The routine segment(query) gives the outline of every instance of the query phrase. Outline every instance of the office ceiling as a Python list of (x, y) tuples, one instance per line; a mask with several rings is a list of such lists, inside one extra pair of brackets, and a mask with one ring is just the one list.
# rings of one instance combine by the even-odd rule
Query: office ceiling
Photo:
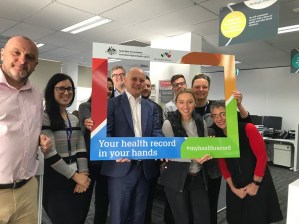
[[(149, 45), (152, 40), (160, 39), (190, 32), (203, 37), (203, 52), (231, 54), (236, 55), (236, 59), (242, 62), (238, 67), (244, 69), (283, 66), (288, 66), (290, 61), (290, 50), (299, 47), (299, 32), (279, 35), (276, 39), (264, 41), (256, 41), (224, 47), (218, 47), (218, 39), (219, 9), (231, 2), (238, 3), (243, 1), (236, 0), (116, 0), (29, 0), (24, 1), (16, 0), (0, 0), (0, 46), (5, 42), (7, 37), (15, 35), (26, 35), (38, 43), (46, 44), (40, 48), (40, 58), (65, 62), (72, 62), (91, 67), (92, 47), (92, 42), (119, 44), (131, 41), (137, 46)], [(112, 22), (96, 28), (77, 34), (70, 34), (59, 31), (64, 28), (96, 15), (101, 16), (112, 20)], [(299, 14), (291, 10), (299, 7), (299, 0), (279, 0), (280, 10), (279, 27), (299, 24)]]

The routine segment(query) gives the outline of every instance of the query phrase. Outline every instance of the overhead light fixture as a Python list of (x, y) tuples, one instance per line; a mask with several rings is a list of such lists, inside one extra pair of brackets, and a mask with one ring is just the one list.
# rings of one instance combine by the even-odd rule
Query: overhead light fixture
[(41, 43), (37, 44), (39, 43), (35, 43), (37, 48), (39, 48), (45, 45), (46, 44)]
[(239, 64), (243, 62), (237, 60), (236, 59), (235, 64)]
[(299, 12), (299, 8), (295, 8), (291, 10), (295, 13), (298, 13)]
[(293, 26), (289, 26), (278, 28), (278, 34), (280, 34), (292, 32), (299, 31), (299, 25), (291, 25)]
[(76, 34), (93, 28), (107, 23), (113, 21), (109, 19), (107, 19), (99, 16), (95, 16), (91, 18), (83, 21), (71, 26), (61, 30), (63, 32), (68, 32), (74, 34)]
[(122, 61), (119, 59), (108, 59), (108, 63), (112, 63)]

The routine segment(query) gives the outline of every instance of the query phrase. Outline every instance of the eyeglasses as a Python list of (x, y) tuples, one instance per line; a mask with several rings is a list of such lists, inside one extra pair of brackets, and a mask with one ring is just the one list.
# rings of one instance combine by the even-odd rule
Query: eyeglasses
[(180, 83), (175, 83), (171, 86), (173, 86), (173, 88), (177, 88), (182, 86), (186, 84), (186, 82), (178, 82)]
[(220, 119), (218, 118), (222, 119), (225, 118), (226, 114), (226, 112), (221, 112), (218, 114), (211, 114), (211, 117), (214, 119), (212, 120)]
[(118, 73), (120, 74), (112, 74), (111, 78), (112, 77), (116, 77), (117, 78), (123, 77), (127, 74), (123, 73)]
[(65, 87), (59, 86), (61, 87), (54, 87), (59, 94), (61, 94), (65, 93), (66, 89), (68, 93), (73, 93), (75, 88), (71, 87)]

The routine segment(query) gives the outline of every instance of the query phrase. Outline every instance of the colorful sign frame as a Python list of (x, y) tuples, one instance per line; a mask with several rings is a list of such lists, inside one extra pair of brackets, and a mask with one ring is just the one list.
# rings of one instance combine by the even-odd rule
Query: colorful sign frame
[[(214, 158), (231, 158), (240, 156), (239, 149), (238, 127), (237, 116), (237, 108), (236, 101), (233, 97), (233, 92), (236, 88), (235, 59), (234, 55), (214, 54), (199, 52), (188, 52), (148, 48), (113, 45), (94, 43), (93, 48), (92, 71), (92, 117), (94, 124), (91, 134), (91, 139), (90, 160), (114, 160), (120, 158), (138, 159), (183, 158), (199, 158), (206, 154), (210, 154)], [(227, 124), (227, 137), (217, 137), (213, 138), (205, 137), (190, 137), (186, 138), (178, 137), (107, 137), (107, 86), (108, 64), (108, 58), (123, 58), (137, 60), (145, 60), (161, 62), (187, 64), (199, 65), (224, 66), (224, 78)], [(163, 58), (165, 52), (171, 52), (171, 56)]]

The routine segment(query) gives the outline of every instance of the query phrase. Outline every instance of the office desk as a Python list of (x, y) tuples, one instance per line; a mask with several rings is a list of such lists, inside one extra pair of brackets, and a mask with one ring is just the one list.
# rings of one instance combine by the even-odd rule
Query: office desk
[(263, 137), (265, 142), (268, 143), (272, 143), (283, 144), (292, 145), (294, 150), (293, 163), (293, 167), (290, 168), (294, 170), (295, 171), (297, 171), (299, 169), (298, 166), (298, 151), (297, 153), (298, 147), (298, 142), (296, 138), (294, 139), (279, 139), (275, 138)]
[(266, 142), (285, 143), (290, 143), (291, 145), (295, 145), (295, 139), (279, 139), (275, 138), (263, 137), (264, 141)]

